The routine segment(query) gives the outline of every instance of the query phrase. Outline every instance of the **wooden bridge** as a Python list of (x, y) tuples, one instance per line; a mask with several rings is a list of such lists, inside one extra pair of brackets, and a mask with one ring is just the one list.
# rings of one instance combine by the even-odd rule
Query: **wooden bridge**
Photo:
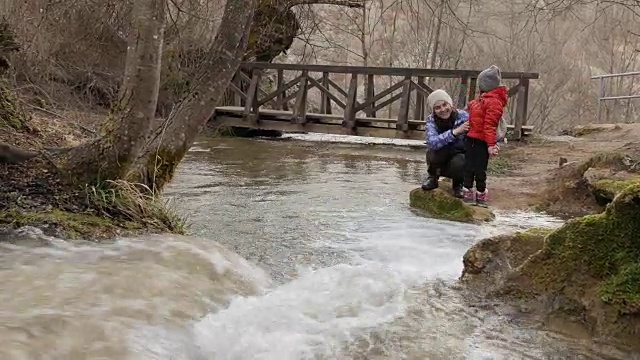
[[(432, 85), (436, 83), (451, 94), (458, 108), (462, 108), (476, 96), (477, 78), (480, 71), (431, 69), (313, 65), (259, 63), (242, 63), (227, 92), (227, 106), (217, 107), (214, 117), (215, 126), (247, 128), (288, 132), (307, 132), (424, 140), (424, 130), (426, 110), (426, 98), (433, 90)], [(510, 123), (508, 133), (509, 139), (518, 139), (531, 133), (534, 128), (526, 125), (530, 80), (539, 78), (538, 73), (502, 72), (503, 83), (509, 87), (509, 104), (505, 112)]]

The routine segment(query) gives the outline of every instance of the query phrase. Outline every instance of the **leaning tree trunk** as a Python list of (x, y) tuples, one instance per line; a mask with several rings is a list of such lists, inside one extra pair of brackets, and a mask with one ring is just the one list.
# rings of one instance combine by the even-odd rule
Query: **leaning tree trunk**
[(102, 136), (93, 141), (72, 149), (61, 159), (61, 168), (69, 175), (71, 180), (81, 183), (94, 183), (98, 181), (120, 179), (124, 177), (141, 152), (153, 123), (157, 103), (160, 79), (161, 58), (165, 23), (165, 0), (136, 0), (132, 14), (132, 21), (137, 34), (133, 38), (136, 48), (135, 69), (124, 93), (128, 94), (113, 117), (108, 119), (102, 129)]
[(143, 184), (154, 190), (161, 190), (165, 184), (171, 180), (175, 169), (212, 115), (218, 103), (235, 73), (245, 52), (254, 12), (257, 4), (257, 0), (227, 0), (223, 17), (211, 51), (200, 68), (203, 70), (196, 77), (198, 83), (184, 101), (180, 103), (174, 113), (164, 122), (156, 127), (147, 144), (144, 151), (127, 177), (128, 180)]

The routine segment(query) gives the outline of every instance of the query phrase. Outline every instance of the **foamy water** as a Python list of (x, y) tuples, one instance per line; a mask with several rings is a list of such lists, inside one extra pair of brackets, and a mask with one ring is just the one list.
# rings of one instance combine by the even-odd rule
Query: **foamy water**
[(408, 193), (423, 177), (422, 154), (392, 150), (386, 158), (380, 149), (299, 145), (295, 143), (240, 139), (202, 141), (181, 166), (166, 195), (175, 198), (182, 212), (189, 215), (193, 233), (188, 236), (159, 235), (117, 239), (105, 244), (68, 242), (25, 229), (24, 240), (0, 243), (0, 359), (13, 359), (181, 359), (546, 359), (550, 358), (629, 359), (635, 355), (586, 339), (574, 339), (541, 330), (513, 319), (493, 306), (478, 306), (465, 301), (456, 280), (462, 269), (462, 255), (474, 242), (486, 236), (538, 226), (559, 226), (553, 218), (527, 213), (498, 213), (495, 223), (479, 226), (427, 219), (414, 214), (408, 206)]

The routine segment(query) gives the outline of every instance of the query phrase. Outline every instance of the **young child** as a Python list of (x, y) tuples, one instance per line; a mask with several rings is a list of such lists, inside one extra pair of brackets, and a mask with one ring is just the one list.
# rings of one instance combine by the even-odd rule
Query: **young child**
[[(468, 104), (469, 120), (469, 129), (466, 135), (464, 178), (463, 184), (464, 202), (470, 204), (475, 202), (477, 205), (487, 207), (488, 193), (486, 185), (486, 172), (490, 155), (497, 155), (499, 150), (496, 141), (496, 131), (503, 113), (504, 108), (508, 102), (507, 88), (501, 85), (501, 74), (499, 68), (493, 65), (487, 69), (483, 70), (478, 76), (477, 81), (480, 92), (479, 97), (473, 100)], [(474, 182), (476, 187), (475, 198), (473, 190)]]

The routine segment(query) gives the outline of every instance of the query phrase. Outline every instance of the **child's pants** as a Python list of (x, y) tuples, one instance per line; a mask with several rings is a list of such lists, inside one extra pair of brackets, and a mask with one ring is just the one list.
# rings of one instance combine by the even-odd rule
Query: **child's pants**
[(483, 192), (486, 190), (486, 182), (487, 174), (486, 174), (489, 158), (488, 149), (488, 145), (485, 141), (473, 138), (467, 136), (465, 144), (465, 155), (464, 178), (463, 186), (468, 189), (472, 189), (475, 181), (476, 191)]

